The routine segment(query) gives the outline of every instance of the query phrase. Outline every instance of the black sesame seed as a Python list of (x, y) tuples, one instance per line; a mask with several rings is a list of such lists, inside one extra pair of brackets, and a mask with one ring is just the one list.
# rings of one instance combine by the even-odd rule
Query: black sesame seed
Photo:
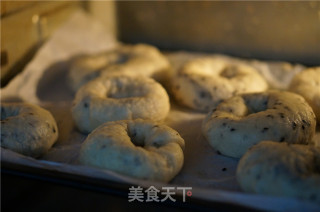
[(267, 115), (266, 117), (271, 118), (273, 118), (273, 115), (269, 115), (271, 114)]
[(305, 128), (305, 126), (303, 124), (302, 127), (303, 131)]
[(189, 78), (189, 80), (192, 84), (196, 84), (196, 83), (193, 79)]
[(85, 102), (84, 105), (85, 108), (88, 108), (89, 104), (88, 106), (88, 103)]
[(280, 142), (283, 142), (285, 139), (285, 137), (281, 137)]
[(290, 108), (288, 106), (284, 106), (285, 109), (290, 111)]
[(52, 128), (54, 134), (55, 132), (56, 134), (56, 130), (55, 127)]
[(137, 156), (134, 160), (134, 164), (137, 166), (141, 165), (141, 162), (139, 158)]
[(226, 171), (228, 169), (226, 168), (222, 168), (222, 171)]
[(159, 148), (161, 145), (159, 143), (155, 142), (154, 141), (153, 146), (156, 146), (154, 147)]
[(279, 113), (279, 114), (281, 118), (285, 118), (284, 113)]
[(218, 153), (216, 154), (221, 155), (221, 152), (219, 151), (216, 152)]
[(292, 122), (292, 129), (295, 130), (297, 125), (295, 122)]
[(198, 106), (198, 107), (202, 106), (195, 98), (193, 101), (194, 105)]
[(205, 98), (207, 95), (208, 94), (204, 91), (200, 91), (200, 95), (199, 93), (200, 97), (201, 98)]
[(317, 199), (317, 195), (314, 193), (310, 195), (310, 200), (316, 201), (315, 200)]
[(269, 128), (265, 127), (266, 128), (263, 128), (261, 132), (263, 133), (267, 131), (268, 131)]
[(236, 129), (235, 128), (231, 128), (230, 131), (235, 131)]

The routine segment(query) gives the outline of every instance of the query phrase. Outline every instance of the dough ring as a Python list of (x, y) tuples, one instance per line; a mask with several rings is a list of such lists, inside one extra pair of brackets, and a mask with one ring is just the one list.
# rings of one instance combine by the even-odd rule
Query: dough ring
[(236, 174), (237, 180), (244, 191), (267, 195), (286, 196), (298, 198), (313, 201), (320, 204), (320, 147), (306, 145), (282, 143), (278, 143), (270, 141), (264, 141), (252, 147), (241, 159), (238, 165)]
[(58, 130), (57, 125), (53, 117), (50, 112), (38, 106), (25, 103), (1, 103), (1, 147), (29, 156), (36, 157), (40, 156), (48, 151), (58, 138)]
[(253, 67), (240, 63), (235, 63), (233, 64), (223, 59), (207, 57), (198, 58), (186, 63), (176, 74), (172, 79), (172, 92), (178, 102), (193, 109), (200, 111), (207, 112), (213, 107), (217, 106), (220, 102), (233, 96), (236, 94), (252, 92), (258, 92), (265, 91), (268, 86), (266, 82)]
[(107, 75), (111, 73), (127, 72), (140, 74), (145, 76), (152, 77), (160, 81), (167, 76), (165, 71), (169, 68), (169, 62), (165, 56), (156, 48), (150, 45), (142, 44), (138, 44), (136, 45), (123, 45), (116, 48), (110, 51), (101, 53), (94, 55), (88, 56), (84, 56), (80, 57), (73, 62), (70, 69), (69, 73), (69, 77), (72, 89), (76, 91), (83, 85), (89, 81), (100, 76)]
[(253, 145), (263, 140), (271, 140), (279, 142), (300, 143), (305, 144), (312, 140), (315, 133), (316, 122), (314, 113), (311, 108), (302, 97), (294, 93), (277, 91), (264, 92), (238, 95), (223, 102), (210, 112), (205, 119), (202, 126), (203, 133), (210, 145), (224, 155), (239, 158)]
[(91, 81), (85, 85), (77, 92), (72, 109), (72, 114), (76, 124), (80, 131), (88, 133), (103, 123), (110, 121), (136, 119), (140, 118), (153, 120), (157, 121), (162, 120), (167, 116), (170, 108), (170, 104), (168, 95), (163, 87), (153, 79), (141, 76), (124, 74), (119, 74), (117, 75), (101, 77)]
[(303, 71), (296, 75), (292, 80), (290, 84), (289, 89), (291, 91), (299, 94), (304, 97), (309, 104), (312, 108), (317, 118), (317, 121), (319, 125), (320, 123), (320, 67), (316, 67), (314, 68), (310, 68)]
[(142, 179), (167, 182), (177, 175), (183, 165), (184, 155), (183, 157), (184, 141), (176, 131), (165, 125), (149, 121), (139, 120), (126, 120), (106, 123), (100, 126), (91, 133), (84, 142), (81, 147), (79, 161), (82, 164), (106, 169), (114, 171), (118, 173), (137, 178)]

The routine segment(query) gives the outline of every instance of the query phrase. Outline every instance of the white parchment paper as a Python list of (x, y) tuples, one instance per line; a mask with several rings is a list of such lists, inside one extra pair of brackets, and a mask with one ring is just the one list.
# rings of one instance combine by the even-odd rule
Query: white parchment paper
[[(120, 175), (111, 171), (82, 166), (77, 163), (77, 159), (80, 146), (87, 135), (80, 133), (75, 129), (70, 110), (74, 95), (68, 85), (66, 74), (71, 58), (79, 54), (88, 54), (107, 50), (118, 44), (116, 38), (106, 30), (103, 25), (82, 11), (78, 11), (46, 42), (33, 59), (26, 67), (24, 71), (11, 81), (8, 86), (1, 90), (1, 101), (24, 101), (37, 104), (49, 110), (56, 119), (59, 130), (59, 139), (52, 149), (41, 158), (35, 159), (21, 155), (5, 149), (1, 149), (1, 160), (29, 166), (69, 173), (129, 183), (133, 185), (139, 185), (147, 187), (151, 185), (161, 187), (167, 184), (143, 181)], [(241, 191), (235, 179), (235, 172), (238, 160), (219, 155), (208, 145), (201, 133), (201, 124), (205, 114), (192, 111), (179, 106), (172, 102), (172, 108), (165, 123), (178, 131), (185, 140), (186, 145), (184, 166), (180, 173), (170, 182), (170, 186), (181, 186), (192, 187), (193, 197), (212, 201), (229, 202), (244, 205), (258, 209), (281, 211), (319, 210), (319, 206), (308, 202), (299, 201), (295, 199), (246, 194)], [(265, 62), (254, 60), (246, 62), (256, 67), (267, 80), (272, 88), (285, 89), (294, 74), (302, 70), (303, 66), (280, 62)], [(182, 64), (188, 60), (201, 55), (193, 53), (181, 52), (167, 53), (175, 71)], [(214, 55), (238, 63), (241, 60), (222, 55)]]

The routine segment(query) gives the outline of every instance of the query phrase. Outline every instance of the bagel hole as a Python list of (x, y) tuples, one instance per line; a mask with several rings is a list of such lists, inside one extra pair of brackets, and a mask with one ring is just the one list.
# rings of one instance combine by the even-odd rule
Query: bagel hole
[(248, 108), (248, 114), (247, 115), (253, 114), (256, 113), (262, 112), (268, 109), (266, 108), (268, 107), (253, 107), (247, 106)]
[(118, 56), (115, 62), (117, 64), (122, 64), (126, 63), (129, 59), (130, 58), (129, 54), (122, 54)]
[(268, 109), (268, 98), (266, 97), (264, 98), (256, 98), (251, 99), (247, 98), (244, 98), (246, 106), (248, 109), (248, 115), (265, 111)]
[(145, 94), (143, 87), (137, 85), (133, 82), (128, 83), (130, 84), (123, 83), (119, 81), (120, 82), (116, 82), (116, 86), (111, 90), (108, 91), (107, 96), (109, 98), (121, 99), (122, 98), (130, 98), (143, 97)]
[(230, 66), (226, 66), (220, 73), (220, 77), (221, 76), (225, 78), (229, 78), (227, 79), (234, 78), (237, 74), (238, 76), (238, 68), (234, 65), (228, 65)]
[(142, 138), (140, 137), (135, 129), (130, 129), (129, 127), (128, 132), (128, 136), (129, 136), (131, 141), (135, 146), (144, 147), (145, 145), (144, 138)]
[(127, 98), (131, 98), (140, 97), (143, 95), (139, 95), (135, 93), (135, 92), (131, 90), (130, 92), (130, 90), (126, 91), (127, 90), (123, 90), (113, 93), (108, 93), (107, 96), (109, 98), (121, 99), (124, 98), (122, 99)]
[(129, 59), (129, 55), (127, 54), (120, 54), (115, 51), (111, 51), (113, 52), (108, 52), (105, 56), (106, 60), (107, 59), (106, 63), (103, 68), (107, 68), (108, 66), (113, 65), (122, 64), (128, 61)]

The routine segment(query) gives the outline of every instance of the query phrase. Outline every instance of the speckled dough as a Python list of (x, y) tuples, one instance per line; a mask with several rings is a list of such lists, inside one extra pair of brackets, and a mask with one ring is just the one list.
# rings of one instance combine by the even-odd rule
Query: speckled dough
[(164, 57), (160, 51), (156, 48), (152, 46), (144, 44), (139, 44), (135, 45), (122, 45), (110, 51), (101, 53), (94, 55), (88, 56), (84, 56), (80, 57), (73, 62), (70, 69), (69, 74), (69, 80), (72, 88), (75, 92), (83, 85), (89, 81), (95, 78), (113, 73), (126, 72), (135, 73), (146, 76), (155, 78), (157, 80), (163, 80), (166, 76), (166, 70), (169, 66), (169, 63), (166, 57)]
[(300, 143), (305, 144), (312, 140), (315, 133), (316, 122), (314, 113), (311, 108), (301, 96), (290, 92), (272, 91), (267, 92), (244, 94), (238, 95), (227, 100), (218, 105), (217, 108), (212, 110), (207, 116), (203, 122), (202, 129), (204, 135), (209, 142), (211, 146), (220, 152), (224, 155), (239, 158), (253, 145), (263, 140), (272, 140), (278, 142)]
[(317, 121), (319, 125), (320, 123), (320, 67), (316, 67), (314, 68), (310, 68), (303, 71), (296, 75), (292, 80), (290, 84), (289, 89), (291, 91), (299, 94), (304, 97), (309, 104), (312, 108), (317, 118)]
[(58, 129), (55, 121), (53, 117), (50, 112), (38, 106), (25, 103), (1, 103), (1, 147), (29, 156), (36, 157), (40, 156), (46, 152), (54, 144), (58, 137)]
[(200, 111), (207, 112), (213, 107), (217, 106), (222, 100), (229, 98), (237, 94), (244, 93), (265, 91), (268, 86), (266, 82), (253, 67), (241, 63), (233, 64), (225, 60), (218, 58), (205, 57), (192, 60), (184, 65), (172, 78), (171, 87), (172, 92), (178, 102), (193, 109)]
[(282, 143), (278, 143), (270, 141), (264, 141), (254, 146), (247, 152), (239, 162), (236, 174), (237, 180), (244, 191), (267, 195), (286, 196), (298, 198), (313, 201), (320, 204), (320, 147), (305, 145)]
[(153, 79), (141, 76), (123, 74), (106, 77), (101, 77), (94, 80), (85, 85), (77, 92), (72, 109), (72, 114), (76, 124), (81, 131), (88, 133), (90, 132), (101, 124), (110, 121), (136, 119), (140, 118), (153, 120), (157, 121), (162, 120), (166, 117), (170, 109), (169, 97), (164, 88)]
[(91, 133), (84, 142), (81, 147), (79, 159), (81, 164), (103, 168), (114, 171), (118, 173), (137, 178), (150, 180), (167, 182), (177, 175), (183, 165), (184, 155), (183, 157), (184, 141), (176, 131), (165, 125), (150, 121), (136, 120), (129, 120), (125, 121), (119, 121), (106, 123), (100, 126)]

